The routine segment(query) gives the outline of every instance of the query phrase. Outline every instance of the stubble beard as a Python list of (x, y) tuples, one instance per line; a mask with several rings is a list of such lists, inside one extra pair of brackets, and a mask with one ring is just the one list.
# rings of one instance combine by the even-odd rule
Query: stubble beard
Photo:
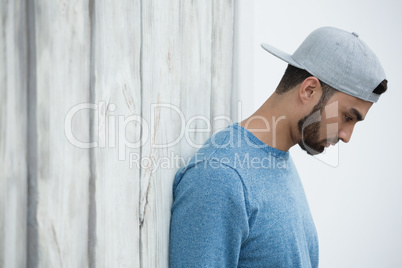
[[(300, 147), (304, 150), (310, 155), (315, 155), (319, 154), (323, 152), (326, 147), (322, 145), (324, 141), (320, 141), (320, 132), (321, 126), (320, 128), (321, 118), (321, 109), (314, 109), (310, 114), (303, 118), (299, 120), (298, 125), (299, 133), (301, 138), (298, 143)], [(307, 120), (314, 122), (309, 124), (305, 127), (304, 126)]]

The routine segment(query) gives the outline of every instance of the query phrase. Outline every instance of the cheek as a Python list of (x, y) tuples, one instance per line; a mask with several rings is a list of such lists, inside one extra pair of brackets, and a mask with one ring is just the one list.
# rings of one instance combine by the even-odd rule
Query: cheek
[(340, 118), (330, 118), (332, 119), (325, 120), (321, 125), (321, 129), (320, 131), (321, 135), (321, 139), (325, 139), (337, 137), (340, 125)]

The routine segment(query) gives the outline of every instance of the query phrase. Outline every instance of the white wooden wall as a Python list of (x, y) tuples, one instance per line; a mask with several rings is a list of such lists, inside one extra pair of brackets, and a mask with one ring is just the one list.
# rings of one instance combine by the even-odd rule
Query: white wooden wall
[(0, 267), (26, 267), (27, 215), (27, 179), (28, 175), (27, 154), (27, 129), (28, 125), (27, 117), (28, 113), (27, 108), (27, 65), (28, 61), (27, 57), (26, 12), (25, 1), (19, 0), (12, 1), (0, 0), (0, 121)]
[[(236, 113), (233, 103), (236, 97), (232, 89), (233, 13), (233, 0), (82, 0), (68, 1), (46, 0), (0, 0), (0, 156), (0, 267), (167, 267), (172, 184), (175, 172), (182, 164), (176, 165), (178, 156), (186, 161), (197, 150), (185, 137), (189, 137), (192, 143), (201, 144), (215, 131), (227, 125), (232, 115)], [(184, 134), (185, 129), (205, 129), (209, 126), (193, 116), (207, 118), (212, 126), (206, 131)], [(135, 159), (154, 159), (154, 163), (143, 161), (142, 165), (137, 165)], [(71, 135), (83, 144), (71, 142)], [(86, 146), (95, 141), (97, 146)]]

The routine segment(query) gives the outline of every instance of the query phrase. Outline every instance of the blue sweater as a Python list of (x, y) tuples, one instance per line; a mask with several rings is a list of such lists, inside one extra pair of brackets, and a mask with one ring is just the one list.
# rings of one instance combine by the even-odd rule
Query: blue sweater
[(300, 179), (288, 152), (281, 151), (264, 144), (250, 132), (236, 123), (212, 136), (195, 155), (187, 166), (179, 170), (174, 180), (173, 191), (174, 202), (172, 208), (170, 236), (170, 267), (276, 267), (318, 267), (318, 244), (316, 231)]

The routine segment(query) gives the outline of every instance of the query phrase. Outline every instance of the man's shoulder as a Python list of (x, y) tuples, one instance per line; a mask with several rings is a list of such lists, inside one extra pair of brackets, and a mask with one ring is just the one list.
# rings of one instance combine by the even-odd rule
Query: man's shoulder
[(239, 152), (239, 147), (233, 141), (237, 135), (234, 131), (233, 125), (228, 127), (212, 135), (194, 155), (187, 165), (178, 170), (175, 177), (174, 184), (174, 190), (179, 184), (184, 185), (196, 185), (201, 188), (207, 185), (213, 187), (225, 184), (232, 187), (241, 189), (242, 185), (242, 179), (234, 164), (234, 156)]
[(189, 163), (189, 165), (194, 164), (198, 165), (202, 163), (204, 165), (210, 166), (215, 169), (217, 165), (224, 169), (230, 167), (236, 169), (235, 161), (240, 157), (246, 156), (250, 153), (250, 149), (243, 137), (242, 133), (239, 133), (239, 129), (234, 126), (235, 125), (231, 125), (226, 128), (216, 133), (209, 138), (204, 144), (195, 154)]
[(235, 181), (240, 183), (242, 179), (238, 171), (233, 167), (229, 161), (222, 157), (220, 158), (214, 156), (210, 156), (210, 157), (199, 159), (178, 170), (175, 177), (174, 186), (175, 188), (183, 179), (188, 180), (192, 183), (211, 183), (211, 181), (216, 180), (230, 182), (233, 184)]

